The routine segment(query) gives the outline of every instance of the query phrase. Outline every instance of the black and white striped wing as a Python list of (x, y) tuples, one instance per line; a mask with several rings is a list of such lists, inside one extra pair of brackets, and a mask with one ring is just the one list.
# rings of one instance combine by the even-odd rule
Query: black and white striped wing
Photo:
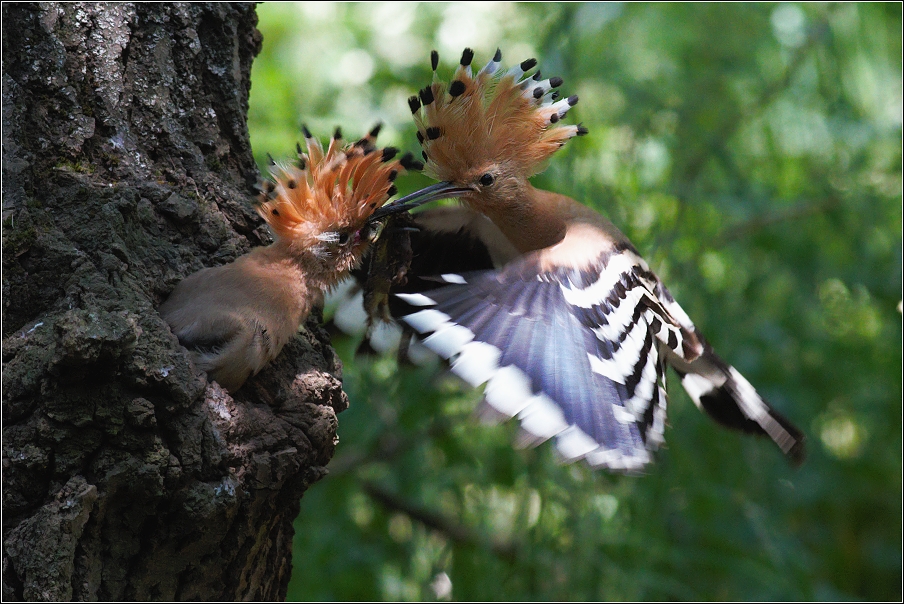
[(805, 434), (769, 404), (744, 377), (740, 372), (720, 358), (699, 332), (663, 284), (658, 282), (655, 289), (658, 298), (669, 312), (688, 331), (694, 334), (702, 346), (701, 354), (694, 359), (669, 354), (668, 364), (673, 367), (680, 377), (684, 388), (696, 406), (721, 425), (748, 433), (769, 436), (794, 464), (800, 464), (805, 456)]
[(680, 327), (657, 302), (644, 279), (642, 267), (616, 253), (599, 261), (598, 267), (590, 271), (540, 272), (530, 255), (513, 262), (503, 270), (443, 276), (448, 286), (418, 294), (398, 294), (412, 309), (403, 319), (424, 337), (424, 345), (451, 361), (453, 371), (474, 387), (486, 383), (485, 400), (500, 413), (520, 419), (522, 428), (540, 441), (556, 436), (559, 451), (568, 460), (584, 459), (592, 465), (627, 472), (637, 472), (651, 461), (650, 452), (661, 444), (665, 421), (666, 400), (662, 382), (664, 367), (661, 346), (681, 350), (683, 339)]
[[(630, 369), (629, 364), (608, 362), (607, 349), (614, 340), (636, 332), (646, 324), (659, 341), (662, 358), (657, 360), (675, 369), (693, 402), (713, 419), (724, 426), (749, 433), (769, 436), (792, 461), (798, 464), (803, 460), (805, 436), (799, 429), (771, 406), (740, 373), (718, 356), (668, 290), (631, 246), (626, 244), (606, 259), (604, 269), (597, 275), (595, 271), (581, 275), (573, 283), (574, 287), (566, 291), (566, 299), (577, 308), (591, 309), (585, 323), (600, 335), (599, 362), (594, 362), (595, 371), (611, 372), (614, 380)], [(642, 378), (633, 402), (626, 406), (642, 405), (646, 396)], [(648, 364), (653, 362), (654, 347), (649, 355), (644, 347), (639, 355), (627, 354), (627, 360), (647, 358)], [(626, 382), (629, 386), (639, 377), (635, 374)], [(613, 349), (612, 360), (618, 359), (619, 352)], [(631, 318), (622, 309), (634, 309)], [(643, 371), (652, 372), (651, 365)]]

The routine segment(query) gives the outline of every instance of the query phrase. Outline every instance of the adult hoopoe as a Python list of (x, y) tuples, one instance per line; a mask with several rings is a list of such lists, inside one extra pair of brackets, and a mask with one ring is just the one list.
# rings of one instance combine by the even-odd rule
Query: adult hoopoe
[(276, 357), (315, 305), (321, 304), (323, 292), (338, 283), (356, 265), (378, 232), (379, 219), (396, 211), (405, 211), (412, 195), (384, 207), (386, 200), (397, 192), (393, 182), (403, 170), (423, 167), (408, 154), (396, 160), (397, 149), (374, 147), (379, 126), (355, 143), (344, 145), (338, 128), (325, 153), (319, 141), (305, 128), (306, 154), (298, 144), (298, 160), (289, 166), (270, 161), (273, 180), (264, 182), (258, 210), (277, 237), (271, 246), (257, 248), (227, 265), (203, 269), (182, 280), (159, 310), (182, 344), (190, 350), (195, 364), (229, 391), (234, 391)]
[[(526, 75), (537, 63), (531, 59), (504, 71), (500, 51), (476, 74), (472, 72), (473, 51), (466, 49), (450, 83), (441, 82), (436, 74), (438, 55), (432, 52), (433, 82), (409, 99), (429, 176), (443, 182), (429, 188), (432, 196), (458, 197), (465, 207), (454, 213), (463, 234), (488, 241), (487, 252), (511, 258), (500, 270), (439, 274), (444, 286), (419, 293), (398, 294), (409, 306), (400, 313), (428, 347), (450, 361), (453, 372), (475, 387), (485, 383), (485, 401), (499, 413), (517, 417), (530, 443), (556, 437), (558, 450), (567, 460), (585, 459), (590, 465), (634, 473), (651, 461), (650, 452), (661, 446), (666, 418), (665, 366), (673, 367), (696, 405), (721, 424), (747, 432), (766, 434), (796, 463), (803, 459), (805, 435), (768, 404), (739, 372), (719, 358), (625, 236), (604, 217), (566, 196), (534, 188), (528, 180), (552, 154), (573, 137), (588, 132), (580, 125), (563, 125), (562, 119), (579, 98), (559, 98), (560, 79)], [(474, 211), (493, 222), (482, 224)]]

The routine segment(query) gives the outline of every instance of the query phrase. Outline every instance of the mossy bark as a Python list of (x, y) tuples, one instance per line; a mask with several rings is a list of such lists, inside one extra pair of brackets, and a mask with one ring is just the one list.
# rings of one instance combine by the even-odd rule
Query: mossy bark
[(257, 179), (246, 128), (251, 63), (261, 44), (253, 4), (3, 4), (3, 587), (4, 600), (283, 600), (291, 568), (292, 526), (302, 492), (322, 476), (335, 446), (336, 414), (348, 405), (340, 383), (341, 367), (324, 333), (313, 320), (271, 365), (232, 396), (206, 381), (155, 310), (180, 279), (203, 267), (225, 263), (270, 238), (252, 207), (249, 183)]

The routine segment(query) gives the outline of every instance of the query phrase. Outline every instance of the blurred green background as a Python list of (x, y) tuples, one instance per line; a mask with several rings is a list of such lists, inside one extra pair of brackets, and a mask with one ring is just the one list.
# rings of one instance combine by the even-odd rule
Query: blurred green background
[[(399, 369), (394, 360), (355, 361), (353, 341), (337, 339), (352, 407), (340, 416), (340, 442), (330, 473), (302, 500), (289, 600), (900, 600), (902, 580), (902, 317), (902, 119), (901, 4), (329, 4), (312, 4), (263, 4), (257, 8), (265, 44), (253, 67), (250, 123), (257, 159), (290, 156), (302, 121), (324, 140), (338, 124), (350, 139), (383, 121), (381, 143), (419, 152), (406, 98), (430, 81), (429, 50), (441, 52), (440, 75), (449, 78), (464, 46), (473, 47), (480, 65), (500, 46), (506, 66), (536, 56), (544, 74), (564, 76), (563, 93), (581, 96), (566, 120), (588, 126), (591, 135), (570, 141), (533, 184), (569, 195), (605, 213), (631, 238), (714, 346), (809, 436), (809, 459), (792, 470), (771, 443), (722, 430), (697, 411), (672, 375), (667, 445), (645, 477), (625, 477), (557, 463), (550, 444), (526, 451), (511, 448), (517, 422), (485, 427), (471, 416), (479, 394), (462, 388), (437, 368)], [(429, 182), (419, 174), (399, 181), (403, 194)]]

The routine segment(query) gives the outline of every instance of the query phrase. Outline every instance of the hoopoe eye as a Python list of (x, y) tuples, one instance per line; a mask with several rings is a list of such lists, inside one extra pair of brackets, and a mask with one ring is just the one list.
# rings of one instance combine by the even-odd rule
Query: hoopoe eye
[(339, 245), (345, 245), (349, 240), (349, 234), (344, 232), (338, 234), (338, 236), (337, 241)]
[(480, 177), (479, 182), (482, 186), (491, 186), (495, 181), (495, 176), (491, 173), (487, 172), (489, 173), (485, 173)]

